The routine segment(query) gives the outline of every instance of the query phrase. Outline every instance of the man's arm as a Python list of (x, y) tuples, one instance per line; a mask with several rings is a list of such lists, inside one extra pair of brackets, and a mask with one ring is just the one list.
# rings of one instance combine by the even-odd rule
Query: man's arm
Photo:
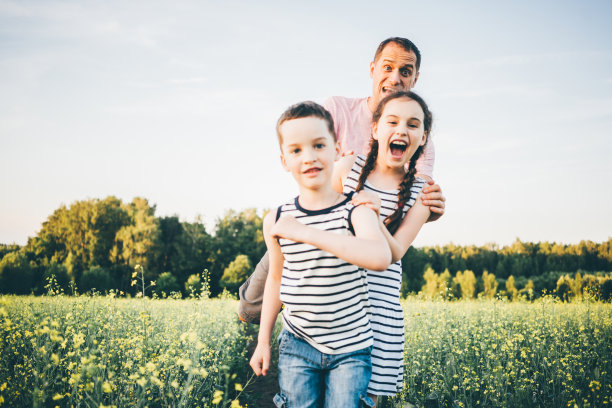
[(257, 346), (250, 361), (250, 365), (257, 376), (262, 375), (267, 375), (271, 359), (271, 337), (278, 313), (278, 311), (281, 307), (280, 295), (283, 261), (283, 256), (279, 244), (270, 232), (275, 222), (275, 212), (271, 211), (266, 215), (263, 225), (264, 238), (268, 249), (270, 264), (269, 270), (264, 290), (259, 333)]
[(341, 235), (307, 226), (301, 223), (291, 216), (282, 216), (274, 226), (271, 232), (274, 237), (280, 237), (294, 241), (306, 243), (328, 252), (350, 263), (363, 268), (380, 271), (385, 271), (391, 262), (391, 254), (388, 244), (379, 227), (376, 214), (370, 209), (363, 206), (358, 206), (352, 210), (352, 220), (355, 236), (347, 235)]

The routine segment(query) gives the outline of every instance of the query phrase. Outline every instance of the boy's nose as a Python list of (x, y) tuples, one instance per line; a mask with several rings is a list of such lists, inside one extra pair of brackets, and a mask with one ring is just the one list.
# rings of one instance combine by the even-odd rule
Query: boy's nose
[(308, 163), (316, 160), (316, 155), (314, 151), (310, 149), (308, 149), (304, 152), (303, 156), (303, 160)]

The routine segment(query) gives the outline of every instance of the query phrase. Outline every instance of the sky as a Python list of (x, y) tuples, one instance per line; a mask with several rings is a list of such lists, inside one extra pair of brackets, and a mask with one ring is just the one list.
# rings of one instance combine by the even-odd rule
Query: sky
[(323, 101), (330, 96), (364, 97), (372, 94), (368, 67), (378, 44), (389, 36), (410, 38), (422, 51), (421, 73), (415, 89), (428, 103), (434, 115), (433, 139), (436, 151), (434, 177), (447, 199), (445, 216), (423, 227), (414, 245), (511, 243), (515, 240), (576, 243), (581, 240), (604, 241), (612, 236), (612, 159), (612, 25), (612, 1), (387, 1), (376, 4), (370, 1), (251, 2), (247, 1), (0, 1), (0, 243), (25, 244), (57, 208), (77, 201), (113, 195), (128, 203), (135, 197), (146, 197), (158, 216), (176, 215), (190, 223), (200, 215), (210, 233), (227, 210), (272, 209), (298, 194), (297, 186), (281, 166), (275, 132), (275, 121), (288, 105), (305, 100)]

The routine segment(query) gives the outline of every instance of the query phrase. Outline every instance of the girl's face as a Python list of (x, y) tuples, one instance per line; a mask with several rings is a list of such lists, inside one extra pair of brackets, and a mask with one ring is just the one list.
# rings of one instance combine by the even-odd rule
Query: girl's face
[(426, 136), (424, 128), (424, 114), (422, 109), (418, 102), (407, 98), (403, 97), (391, 100), (385, 106), (378, 122), (373, 124), (373, 138), (377, 140), (379, 145), (378, 152), (377, 163), (391, 167), (402, 167), (411, 159), (418, 147), (424, 145), (426, 141)]

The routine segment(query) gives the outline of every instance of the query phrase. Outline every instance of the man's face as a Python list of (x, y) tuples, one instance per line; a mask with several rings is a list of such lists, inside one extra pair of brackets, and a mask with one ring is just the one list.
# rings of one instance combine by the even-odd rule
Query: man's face
[(373, 81), (372, 90), (373, 106), (377, 106), (380, 100), (390, 93), (401, 91), (409, 91), (415, 84), (418, 78), (418, 72), (416, 68), (417, 59), (415, 53), (411, 51), (407, 51), (401, 46), (393, 42), (386, 45), (376, 61), (371, 62), (370, 67), (370, 75)]

